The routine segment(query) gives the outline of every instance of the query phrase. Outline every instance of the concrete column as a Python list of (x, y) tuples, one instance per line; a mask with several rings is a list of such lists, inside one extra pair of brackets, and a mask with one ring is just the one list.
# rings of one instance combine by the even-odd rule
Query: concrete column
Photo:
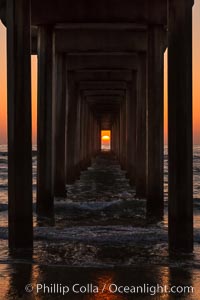
[(120, 123), (119, 116), (118, 114), (116, 125), (116, 138), (117, 152), (117, 156), (119, 160), (120, 150)]
[(8, 199), (9, 209), (8, 213), (9, 223), (9, 248), (27, 248), (32, 247), (33, 243), (32, 205), (32, 155), (31, 132), (31, 77), (30, 46), (30, 1), (24, 0), (19, 1), (13, 0), (7, 2), (7, 45), (8, 97)]
[(114, 150), (116, 155), (117, 155), (118, 158), (119, 156), (119, 121), (118, 114), (115, 118), (115, 127), (114, 140), (115, 150)]
[[(129, 106), (128, 99), (128, 95), (126, 94), (124, 101), (125, 101), (124, 104), (124, 168), (127, 172), (128, 158), (128, 139), (130, 132), (128, 131), (129, 121), (128, 123)], [(126, 172), (126, 176), (128, 175)]]
[(139, 53), (139, 59), (138, 82), (138, 92), (137, 103), (136, 124), (137, 122), (136, 129), (136, 158), (137, 156), (136, 163), (136, 193), (137, 197), (141, 198), (146, 196), (146, 109), (147, 89), (147, 85), (146, 87), (147, 79), (146, 57), (146, 53)]
[(81, 107), (80, 108), (81, 112), (80, 110), (80, 119), (81, 117), (80, 124), (80, 128), (81, 130), (80, 135), (81, 133), (80, 140), (80, 169), (83, 170), (84, 168), (84, 162), (83, 164), (84, 160), (84, 134), (85, 118), (85, 105), (82, 93), (80, 92)]
[(96, 154), (95, 153), (95, 122), (93, 112), (92, 115), (92, 126), (93, 124), (92, 131), (92, 155)]
[(148, 149), (147, 154), (147, 213), (156, 216), (162, 216), (164, 203), (163, 200), (163, 150), (164, 146), (163, 129), (164, 124), (163, 101), (164, 98), (163, 93), (163, 69), (164, 65), (163, 58), (164, 49), (163, 45), (164, 37), (164, 29), (160, 26), (150, 26), (148, 30), (148, 56), (147, 60), (148, 66), (148, 89), (147, 112), (147, 145)]
[(81, 153), (80, 149), (81, 145), (81, 98), (79, 93), (78, 92), (77, 99), (77, 116), (76, 133), (76, 138), (75, 155), (75, 166), (76, 178), (79, 178), (80, 174), (80, 161)]
[(88, 135), (87, 142), (88, 148), (87, 159), (89, 159), (91, 152), (91, 125), (92, 127), (91, 120), (91, 116), (90, 111), (88, 106), (88, 132), (87, 130)]
[(101, 149), (101, 129), (100, 122), (98, 119), (97, 124), (97, 151), (98, 153)]
[(97, 121), (95, 117), (95, 114), (94, 116), (94, 126), (95, 124), (94, 133), (94, 144), (95, 150), (94, 148), (95, 151), (95, 155), (98, 151), (98, 125)]
[(66, 166), (67, 164), (66, 173), (66, 181), (69, 185), (70, 184), (74, 182), (76, 178), (75, 157), (76, 146), (77, 136), (76, 137), (77, 129), (77, 105), (78, 93), (74, 79), (74, 72), (70, 71), (72, 72), (68, 72), (68, 108), (67, 129), (67, 155), (66, 159), (67, 161)]
[(132, 76), (132, 81), (128, 86), (130, 100), (129, 113), (129, 121), (130, 119), (129, 128), (129, 159), (128, 157), (129, 163), (129, 174), (130, 184), (134, 186), (136, 182), (136, 120), (137, 100), (137, 96), (138, 98), (137, 91), (137, 76), (138, 76), (136, 71), (133, 71)]
[(98, 150), (97, 151), (98, 147), (98, 126), (97, 121), (95, 115), (96, 114), (93, 114), (94, 118), (94, 154), (96, 154)]
[(96, 120), (96, 152), (97, 154), (100, 149), (99, 144), (99, 133), (100, 131), (99, 127), (98, 120)]
[(54, 180), (54, 195), (58, 197), (66, 197), (66, 187), (65, 189), (66, 181), (66, 171), (65, 167), (66, 163), (65, 161), (66, 145), (66, 120), (67, 114), (66, 99), (67, 95), (66, 94), (67, 88), (66, 81), (67, 83), (66, 70), (66, 61), (64, 55), (57, 54), (56, 63), (56, 92), (55, 115), (55, 157)]
[(114, 152), (116, 152), (116, 143), (115, 145), (116, 141), (116, 125), (115, 120), (112, 125), (111, 132), (112, 136), (111, 141), (111, 150)]
[(38, 106), (37, 127), (38, 125), (37, 134), (38, 161), (37, 170), (37, 213), (40, 215), (51, 215), (53, 212), (53, 188), (54, 184), (53, 173), (53, 103), (53, 83), (54, 85), (53, 76), (54, 55), (53, 46), (53, 35), (52, 28), (48, 27), (40, 26), (38, 29)]
[(84, 97), (82, 95), (82, 108), (81, 117), (82, 121), (81, 140), (81, 168), (83, 171), (86, 167), (86, 135), (87, 134), (86, 127), (87, 120), (86, 115), (86, 101)]
[(126, 132), (126, 101), (125, 98), (121, 105), (120, 114), (120, 161), (122, 169), (125, 170), (126, 166)]
[(93, 131), (92, 125), (93, 127), (92, 121), (92, 117), (91, 112), (89, 107), (88, 106), (89, 117), (88, 132), (88, 165), (92, 155), (92, 129)]
[(96, 121), (94, 117), (94, 113), (93, 115), (93, 131), (92, 135), (93, 141), (93, 154), (95, 154), (96, 150)]
[(93, 135), (91, 135), (92, 141), (92, 156), (94, 156), (95, 152), (95, 124), (93, 112), (92, 113), (92, 130), (91, 134)]
[(123, 105), (123, 169), (127, 171), (127, 97), (125, 97)]
[(126, 149), (127, 163), (127, 177), (130, 178), (131, 168), (131, 162), (130, 158), (132, 149), (132, 138), (133, 140), (132, 131), (132, 126), (134, 126), (135, 119), (133, 116), (132, 111), (133, 103), (134, 99), (132, 99), (130, 89), (132, 88), (130, 85), (128, 90), (127, 88), (126, 95), (127, 104), (126, 107), (126, 113), (127, 117), (126, 124), (127, 122), (126, 131), (127, 129), (126, 136), (126, 141), (127, 145)]
[(86, 168), (88, 167), (90, 163), (89, 158), (89, 135), (90, 125), (90, 121), (89, 108), (87, 102), (86, 105), (86, 116), (85, 114), (86, 120), (85, 135), (85, 154)]
[(170, 250), (179, 250), (187, 252), (192, 252), (193, 248), (193, 206), (192, 161), (192, 9), (193, 1), (189, 0), (175, 1), (177, 0), (169, 0), (168, 3), (168, 33), (169, 31), (168, 40), (169, 44), (168, 55), (168, 92), (169, 126), (168, 130), (169, 138), (169, 246)]
[(120, 143), (119, 152), (119, 161), (122, 166), (122, 158), (123, 152), (122, 154), (123, 146), (122, 148), (123, 142), (123, 136), (122, 131), (123, 133), (123, 128), (122, 123), (123, 125), (122, 118), (122, 108), (123, 106), (121, 102), (120, 106), (119, 121), (119, 145)]

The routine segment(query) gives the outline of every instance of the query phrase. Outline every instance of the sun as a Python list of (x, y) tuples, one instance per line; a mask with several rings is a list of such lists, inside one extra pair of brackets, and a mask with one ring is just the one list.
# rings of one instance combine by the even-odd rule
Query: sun
[(105, 141), (109, 141), (110, 139), (111, 138), (107, 135), (103, 135), (105, 136), (102, 136), (102, 140)]

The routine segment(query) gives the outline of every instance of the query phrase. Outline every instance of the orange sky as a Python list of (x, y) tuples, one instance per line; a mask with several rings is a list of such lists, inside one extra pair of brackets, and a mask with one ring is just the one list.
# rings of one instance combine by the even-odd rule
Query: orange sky
[(111, 131), (109, 130), (103, 130), (102, 129), (101, 134), (102, 143), (106, 144), (110, 144), (111, 135)]
[[(193, 8), (193, 117), (194, 139), (194, 144), (200, 144), (200, 0), (195, 0), (195, 4)], [(0, 21), (0, 144), (6, 144), (7, 127), (6, 122), (7, 124), (6, 95), (6, 31), (4, 27)], [(36, 99), (37, 92), (36, 85), (37, 78), (36, 76), (37, 60), (35, 56), (32, 59), (32, 94), (33, 130), (33, 143), (37, 142), (36, 141), (36, 110), (37, 112)], [(165, 112), (165, 144), (167, 141), (167, 66), (167, 53), (165, 53)]]

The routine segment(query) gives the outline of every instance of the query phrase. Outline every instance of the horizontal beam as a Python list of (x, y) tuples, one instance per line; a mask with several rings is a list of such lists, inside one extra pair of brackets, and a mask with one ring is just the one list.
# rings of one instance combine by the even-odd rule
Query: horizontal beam
[(131, 54), (126, 52), (118, 54), (119, 53), (114, 52), (108, 53), (89, 53), (85, 55), (83, 54), (78, 53), (74, 54), (68, 54), (66, 57), (68, 70), (74, 70), (85, 69), (85, 68), (89, 69), (93, 68), (94, 69), (100, 69), (98, 68), (105, 69), (125, 69), (130, 70), (137, 69), (138, 67), (138, 58), (136, 53)]
[(125, 96), (125, 91), (123, 90), (84, 90), (83, 93), (84, 96), (110, 96), (108, 95), (115, 96)]
[(98, 80), (92, 80), (94, 81), (86, 80), (81, 80), (79, 84), (79, 89), (82, 90), (90, 89), (90, 90), (94, 89), (95, 90), (100, 89), (98, 90), (102, 89), (107, 90), (105, 89), (112, 90), (126, 90), (127, 88), (127, 83), (126, 81), (116, 80), (117, 81), (111, 80), (104, 81)]
[(128, 51), (132, 52), (137, 51), (147, 51), (147, 31), (123, 30), (115, 30), (97, 29), (99, 30), (77, 29), (70, 30), (64, 29), (55, 29), (55, 43), (56, 51), (61, 52), (71, 53), (76, 52), (111, 52)]
[(61, 23), (57, 25), (56, 24), (55, 29), (63, 29), (67, 30), (72, 29), (95, 29), (118, 30), (131, 30), (144, 31), (147, 29), (147, 25), (146, 24), (134, 23), (65, 23)]
[(102, 104), (110, 103), (108, 104), (115, 102), (113, 103), (120, 102), (125, 98), (122, 96), (114, 96), (112, 95), (108, 96), (104, 96), (100, 95), (98, 96), (87, 96), (84, 98), (88, 101), (86, 102), (95, 103), (93, 102), (97, 103), (101, 103), (99, 104), (104, 103)]
[(131, 81), (132, 79), (132, 73), (131, 71), (117, 70), (100, 70), (96, 69), (94, 70), (87, 70), (79, 71), (75, 72), (74, 76), (74, 80), (78, 82), (79, 81), (87, 80), (92, 81), (96, 80), (99, 81), (107, 81), (111, 80), (118, 81)]
[(81, 23), (101, 22), (117, 23), (117, 22), (145, 24), (148, 22), (152, 22), (155, 24), (166, 24), (167, 20), (167, 0), (156, 0), (152, 1), (146, 0), (103, 0), (99, 1), (89, 0), (55, 0), (35, 0), (31, 1), (32, 7), (31, 9), (32, 13), (32, 24), (45, 24), (72, 23), (76, 22)]

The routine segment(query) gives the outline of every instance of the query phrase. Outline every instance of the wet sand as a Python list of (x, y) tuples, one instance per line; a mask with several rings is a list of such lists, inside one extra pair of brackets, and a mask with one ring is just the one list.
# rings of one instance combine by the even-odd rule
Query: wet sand
[[(1, 295), (1, 299), (49, 299), (65, 299), (102, 300), (100, 299), (111, 300), (140, 299), (162, 299), (166, 300), (177, 299), (187, 299), (196, 300), (200, 299), (200, 291), (199, 287), (200, 277), (200, 270), (195, 270), (191, 271), (188, 269), (184, 269), (176, 267), (158, 266), (143, 266), (107, 268), (76, 268), (61, 266), (55, 266), (35, 265), (19, 263), (10, 265), (0, 265), (1, 274), (0, 281)], [(149, 287), (158, 285), (163, 286), (194, 286), (194, 293), (167, 294), (166, 293), (154, 295), (154, 290)], [(123, 287), (144, 286), (146, 283), (146, 291), (148, 287), (151, 292), (141, 294), (113, 292), (116, 285), (120, 290), (123, 285)], [(37, 295), (36, 284), (43, 284), (44, 282), (50, 289), (53, 284), (60, 284), (51, 294), (45, 293), (42, 288)], [(25, 286), (30, 282), (34, 288), (33, 292), (25, 292)], [(70, 291), (63, 296), (61, 287), (68, 286)], [(95, 287), (99, 287), (99, 293), (95, 292)], [(105, 291), (101, 292), (105, 285)], [(74, 287), (75, 292), (71, 291)], [(83, 290), (86, 286), (87, 291)]]

